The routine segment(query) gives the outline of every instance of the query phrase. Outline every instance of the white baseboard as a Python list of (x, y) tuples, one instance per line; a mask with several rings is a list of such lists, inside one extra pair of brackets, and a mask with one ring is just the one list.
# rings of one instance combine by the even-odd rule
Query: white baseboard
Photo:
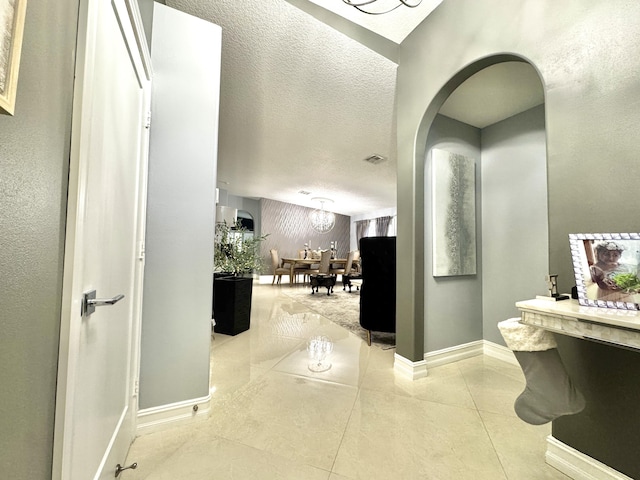
[(138, 436), (166, 429), (166, 428), (207, 419), (210, 412), (211, 395), (208, 396), (156, 407), (138, 410), (137, 419), (137, 434)]
[(569, 446), (549, 435), (547, 438), (546, 462), (564, 474), (575, 480), (633, 480), (633, 479)]
[(443, 365), (479, 355), (483, 354), (483, 341), (480, 340), (443, 349), (432, 352), (428, 352), (424, 354), (427, 369)]
[(395, 353), (394, 356), (394, 370), (402, 376), (411, 380), (416, 380), (427, 376), (426, 361), (413, 362)]
[(431, 352), (424, 353), (424, 361), (416, 362), (412, 362), (396, 353), (395, 358), (394, 367), (395, 371), (404, 376), (413, 380), (427, 376), (428, 369), (484, 354), (505, 362), (516, 365), (519, 365), (512, 351), (508, 348), (498, 344), (484, 340), (479, 340)]
[(501, 360), (514, 365), (519, 366), (519, 364), (513, 352), (508, 347), (492, 342), (483, 339), (483, 353), (488, 356)]

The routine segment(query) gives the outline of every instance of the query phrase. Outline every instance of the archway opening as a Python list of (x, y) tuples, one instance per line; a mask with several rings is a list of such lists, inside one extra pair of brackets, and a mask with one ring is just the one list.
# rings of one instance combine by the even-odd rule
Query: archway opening
[[(506, 59), (502, 56), (472, 64), (452, 79), (436, 98), (439, 104), (427, 134), (424, 176), (425, 274), (425, 352), (437, 351), (482, 340), (504, 344), (496, 326), (499, 321), (518, 315), (514, 302), (545, 293), (548, 262), (547, 159), (543, 85), (537, 72), (530, 64), (514, 57)], [(448, 248), (458, 255), (461, 247), (468, 255), (474, 254), (475, 269), (449, 274), (438, 268), (439, 256), (452, 254)], [(439, 174), (441, 162), (452, 162), (454, 158), (465, 158), (464, 168), (472, 168), (464, 197), (460, 197), (460, 178)], [(455, 232), (473, 230), (473, 235), (449, 247), (437, 246), (443, 227)], [(458, 211), (472, 209), (473, 214), (465, 218), (450, 214), (451, 205), (458, 202)]]

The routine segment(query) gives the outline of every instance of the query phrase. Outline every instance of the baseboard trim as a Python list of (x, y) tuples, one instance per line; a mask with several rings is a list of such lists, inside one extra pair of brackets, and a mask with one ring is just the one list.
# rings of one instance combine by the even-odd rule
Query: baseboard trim
[(140, 410), (138, 411), (137, 420), (137, 434), (138, 436), (163, 430), (167, 428), (196, 421), (205, 420), (208, 418), (210, 411), (211, 395), (208, 396)]
[(428, 376), (427, 372), (426, 361), (413, 362), (395, 353), (394, 356), (394, 371), (402, 376), (411, 380), (415, 380)]
[(479, 355), (483, 354), (483, 341), (480, 340), (454, 346), (431, 352), (424, 353), (424, 357), (427, 369), (443, 365)]
[(483, 339), (483, 353), (488, 356), (501, 360), (514, 365), (519, 366), (516, 358), (513, 352), (508, 347), (492, 342)]
[(549, 435), (547, 438), (547, 448), (545, 456), (547, 463), (566, 475), (575, 480), (634, 480), (631, 478), (581, 452), (569, 446)]
[(427, 376), (428, 369), (484, 354), (505, 362), (516, 365), (519, 365), (512, 351), (508, 348), (498, 344), (484, 340), (480, 340), (454, 346), (431, 352), (424, 353), (424, 361), (413, 362), (395, 353), (394, 370), (403, 376), (415, 380)]

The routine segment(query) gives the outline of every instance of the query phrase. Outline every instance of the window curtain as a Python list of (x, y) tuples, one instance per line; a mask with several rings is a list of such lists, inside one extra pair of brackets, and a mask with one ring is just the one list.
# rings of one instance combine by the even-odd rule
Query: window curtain
[(389, 227), (393, 218), (392, 216), (387, 216), (383, 217), (379, 217), (375, 219), (375, 230), (377, 236), (387, 236), (388, 234)]
[(355, 222), (356, 230), (356, 241), (357, 247), (359, 250), (359, 240), (365, 236), (369, 227), (371, 220), (360, 220), (362, 221), (357, 221)]

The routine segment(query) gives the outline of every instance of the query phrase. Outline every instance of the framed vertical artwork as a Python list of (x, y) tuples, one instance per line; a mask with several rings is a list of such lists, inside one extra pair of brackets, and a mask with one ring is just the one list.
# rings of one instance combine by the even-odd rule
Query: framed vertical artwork
[(569, 237), (579, 304), (583, 305), (628, 310), (640, 310), (640, 233), (602, 233), (588, 234), (570, 234)]
[(0, 0), (0, 113), (14, 115), (18, 77), (27, 0)]
[(476, 224), (475, 201), (475, 160), (466, 156), (438, 149), (432, 149), (432, 210), (433, 232), (433, 277), (445, 276), (476, 275)]

